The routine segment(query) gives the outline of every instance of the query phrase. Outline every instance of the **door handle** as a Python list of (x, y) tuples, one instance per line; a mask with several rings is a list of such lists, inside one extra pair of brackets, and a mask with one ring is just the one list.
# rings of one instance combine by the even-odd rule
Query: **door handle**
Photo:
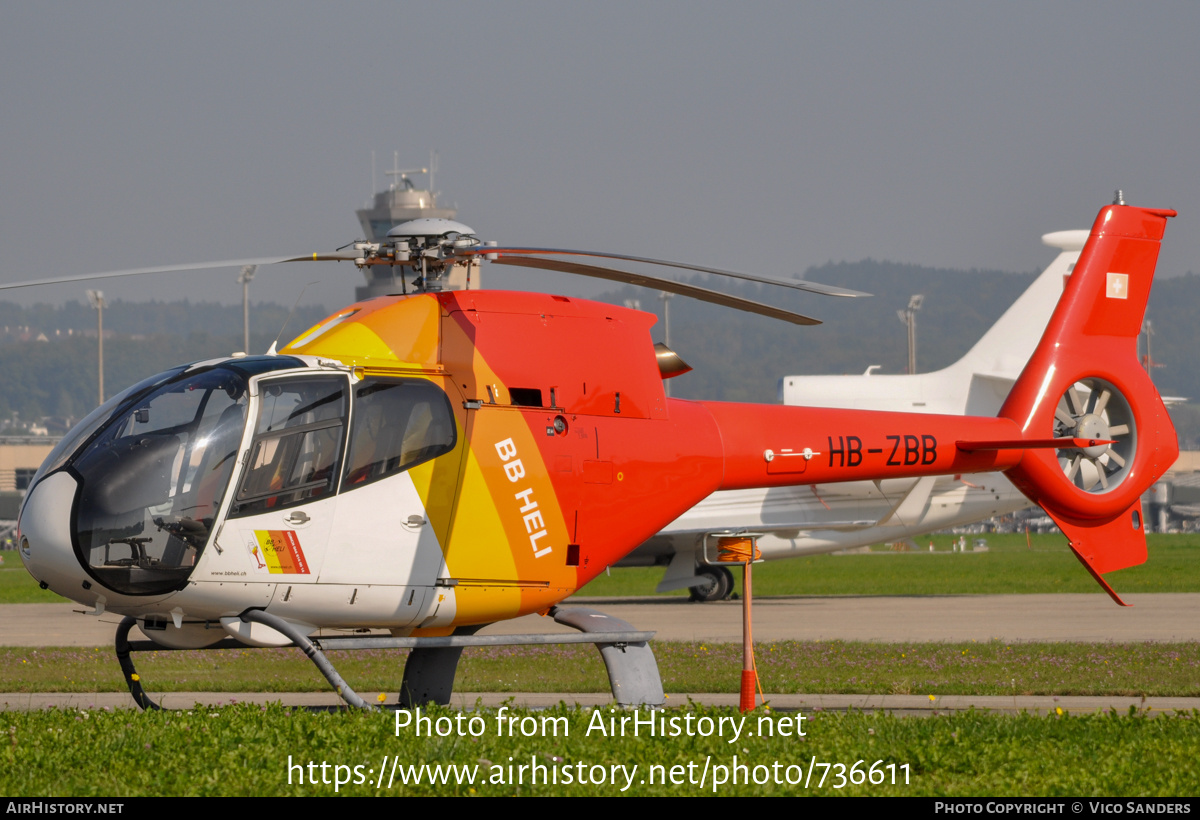
[(410, 515), (405, 523), (406, 526), (414, 528), (422, 526), (426, 523), (426, 519), (422, 515), (413, 514), (415, 515)]
[(294, 525), (301, 525), (306, 523), (311, 519), (308, 515), (302, 511), (294, 511), (285, 518), (286, 523)]

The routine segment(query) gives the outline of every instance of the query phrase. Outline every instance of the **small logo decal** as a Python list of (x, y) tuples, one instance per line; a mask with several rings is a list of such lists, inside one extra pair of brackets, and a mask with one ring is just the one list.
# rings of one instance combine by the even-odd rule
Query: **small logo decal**
[(1112, 299), (1128, 299), (1128, 274), (1109, 272), (1107, 274), (1106, 297)]
[(259, 573), (280, 574), (309, 574), (309, 568), (297, 535), (293, 530), (254, 530), (247, 540), (246, 546), (255, 563), (255, 568)]

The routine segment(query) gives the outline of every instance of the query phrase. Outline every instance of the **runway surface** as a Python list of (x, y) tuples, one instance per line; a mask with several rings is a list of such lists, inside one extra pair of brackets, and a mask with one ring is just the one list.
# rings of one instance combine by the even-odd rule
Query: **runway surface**
[[(1024, 595), (771, 597), (754, 600), (753, 625), (755, 642), (790, 640), (832, 640), (886, 642), (955, 642), (977, 640), (1068, 642), (1167, 642), (1200, 640), (1200, 593), (1129, 595), (1130, 607), (1119, 607), (1103, 594)], [(741, 642), (741, 602), (695, 604), (676, 598), (574, 598), (566, 605), (591, 607), (625, 620), (639, 630), (655, 630), (657, 641)], [(111, 646), (119, 616), (78, 614), (83, 608), (72, 604), (0, 604), (0, 646)], [(482, 634), (549, 632), (573, 632), (550, 619), (535, 615), (488, 626)]]
[[(896, 642), (1022, 641), (1071, 642), (1171, 642), (1200, 640), (1200, 594), (1147, 594), (1128, 597), (1134, 607), (1121, 608), (1101, 593), (1072, 595), (779, 597), (756, 599), (754, 606), (754, 634), (757, 643), (784, 640), (827, 640)], [(1077, 712), (1115, 709), (1125, 713), (1131, 706), (1157, 713), (1200, 709), (1200, 698), (942, 696), (932, 700), (922, 695), (772, 694), (774, 708), (798, 710), (880, 709), (899, 714), (926, 715), (972, 708), (1000, 711), (1052, 712), (1058, 707)], [(741, 603), (691, 604), (677, 598), (576, 598), (567, 605), (592, 607), (627, 621), (638, 629), (656, 631), (656, 641), (741, 642)], [(112, 646), (118, 616), (81, 614), (81, 606), (70, 604), (0, 604), (0, 646)], [(333, 691), (317, 693), (171, 693), (160, 696), (167, 708), (188, 708), (196, 704), (283, 702), (295, 706), (340, 707), (342, 703)], [(133, 708), (132, 698), (126, 693), (0, 693), (0, 710), (58, 707), (93, 708)], [(461, 708), (510, 704), (541, 708), (561, 702), (597, 706), (612, 704), (612, 694), (498, 693), (455, 693), (453, 704)], [(574, 632), (548, 618), (530, 616), (488, 627), (483, 633)], [(717, 706), (736, 706), (736, 693), (673, 693), (666, 703), (692, 701)]]

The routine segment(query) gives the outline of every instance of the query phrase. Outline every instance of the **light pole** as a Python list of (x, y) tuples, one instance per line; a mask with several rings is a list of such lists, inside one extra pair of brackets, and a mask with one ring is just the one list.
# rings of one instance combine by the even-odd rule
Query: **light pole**
[[(663, 290), (659, 295), (663, 304), (664, 330), (664, 345), (670, 348), (670, 337), (669, 333), (670, 329), (669, 320), (669, 301), (673, 294)], [(669, 381), (664, 381), (664, 390), (667, 397), (671, 395), (670, 385)]]
[(103, 326), (103, 310), (106, 305), (103, 292), (98, 290), (87, 290), (88, 299), (92, 308), (97, 310), (98, 322), (98, 405), (102, 405), (105, 399), (104, 394)]
[(243, 286), (243, 309), (244, 343), (243, 350), (248, 356), (250, 352), (249, 324), (248, 287), (255, 274), (257, 265), (248, 265), (242, 267), (241, 271), (238, 277), (238, 282)]
[(901, 321), (907, 325), (908, 344), (908, 374), (916, 374), (916, 312), (922, 307), (924, 296), (919, 294), (911, 296), (909, 304), (905, 310), (898, 310), (897, 314)]

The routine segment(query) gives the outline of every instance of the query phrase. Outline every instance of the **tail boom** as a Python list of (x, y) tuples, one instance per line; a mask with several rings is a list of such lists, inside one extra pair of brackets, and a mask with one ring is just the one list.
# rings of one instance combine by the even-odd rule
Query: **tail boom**
[(723, 456), (723, 473), (719, 489), (724, 490), (995, 471), (1013, 466), (1022, 458), (1019, 449), (964, 451), (955, 445), (960, 440), (1020, 439), (1019, 431), (1010, 419), (713, 402), (700, 402), (718, 424)]

